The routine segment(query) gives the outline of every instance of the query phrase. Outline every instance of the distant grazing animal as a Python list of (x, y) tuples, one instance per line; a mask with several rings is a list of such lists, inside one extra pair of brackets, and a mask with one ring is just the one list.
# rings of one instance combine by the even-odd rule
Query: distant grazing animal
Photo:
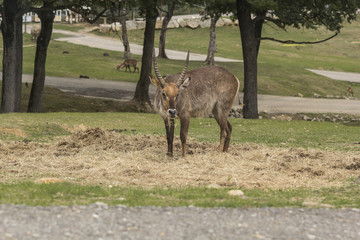
[(228, 116), (240, 86), (239, 80), (231, 73), (225, 69), (217, 66), (203, 67), (186, 72), (189, 60), (189, 51), (188, 53), (184, 67), (180, 74), (169, 75), (164, 78), (161, 75), (158, 68), (154, 51), (153, 54), (153, 60), (156, 77), (150, 76), (152, 83), (158, 87), (154, 99), (154, 108), (163, 119), (165, 124), (168, 147), (167, 155), (173, 156), (174, 121), (175, 117), (179, 117), (181, 126), (180, 131), (180, 137), (182, 145), (182, 155), (186, 157), (187, 151), (186, 141), (190, 122), (190, 117), (210, 116), (212, 114), (220, 127), (220, 140), (219, 151), (227, 152), (230, 142), (232, 127), (228, 120)]
[(354, 93), (352, 88), (350, 87), (347, 88), (347, 93), (351, 95), (353, 97), (354, 97)]
[(31, 37), (32, 35), (31, 39), (32, 41), (36, 41), (40, 33), (41, 29), (40, 25), (34, 25), (31, 29)]
[(134, 69), (133, 73), (134, 72), (137, 70), (138, 73), (139, 71), (139, 69), (137, 60), (133, 59), (128, 59), (123, 62), (123, 63), (118, 66), (117, 65), (117, 70), (119, 71), (123, 68), (125, 67), (125, 72), (126, 72), (128, 68), (131, 73), (131, 71), (130, 67), (131, 67), (135, 68)]

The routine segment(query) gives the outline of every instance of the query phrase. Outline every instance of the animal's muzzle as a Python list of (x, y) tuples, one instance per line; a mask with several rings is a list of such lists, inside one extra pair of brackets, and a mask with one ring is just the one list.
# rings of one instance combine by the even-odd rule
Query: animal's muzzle
[(174, 117), (176, 116), (176, 109), (168, 109), (167, 113), (169, 117), (173, 118)]

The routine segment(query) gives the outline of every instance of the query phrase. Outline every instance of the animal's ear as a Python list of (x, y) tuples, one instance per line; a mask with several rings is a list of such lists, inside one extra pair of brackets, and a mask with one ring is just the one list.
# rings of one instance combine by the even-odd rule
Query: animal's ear
[(160, 82), (157, 78), (152, 76), (153, 75), (149, 75), (150, 81), (155, 85), (159, 87), (162, 87)]
[(188, 87), (189, 83), (190, 83), (191, 77), (187, 77), (189, 78), (186, 78), (182, 84), (181, 84), (179, 88), (182, 89)]

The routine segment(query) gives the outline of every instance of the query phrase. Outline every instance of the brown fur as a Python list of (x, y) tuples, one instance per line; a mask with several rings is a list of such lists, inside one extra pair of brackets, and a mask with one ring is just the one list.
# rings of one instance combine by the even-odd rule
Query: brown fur
[[(185, 80), (180, 80), (180, 74), (166, 76), (162, 83), (158, 78), (151, 77), (151, 81), (158, 87), (154, 101), (154, 108), (164, 120), (168, 144), (168, 155), (173, 155), (174, 116), (179, 117), (181, 125), (180, 133), (180, 137), (182, 145), (182, 154), (186, 157), (186, 140), (190, 121), (190, 117), (208, 117), (213, 115), (220, 127), (220, 143), (219, 150), (226, 152), (229, 146), (232, 128), (231, 124), (228, 120), (228, 116), (240, 85), (238, 79), (232, 74), (224, 68), (216, 66), (204, 67), (187, 72), (185, 76)], [(169, 113), (171, 109), (176, 110), (176, 115)]]
[(121, 64), (117, 66), (117, 70), (119, 71), (123, 68), (125, 67), (125, 72), (126, 72), (128, 68), (131, 73), (131, 71), (130, 67), (131, 67), (135, 68), (134, 69), (133, 73), (134, 72), (137, 70), (138, 73), (139, 71), (139, 69), (137, 60), (133, 59), (128, 59), (126, 60)]

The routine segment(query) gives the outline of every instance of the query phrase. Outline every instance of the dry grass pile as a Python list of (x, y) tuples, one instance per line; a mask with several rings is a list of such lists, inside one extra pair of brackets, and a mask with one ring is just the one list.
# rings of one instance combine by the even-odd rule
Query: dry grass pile
[(152, 187), (153, 186), (173, 187), (186, 186), (206, 186), (215, 184), (220, 186), (250, 188), (261, 188), (282, 189), (298, 187), (306, 187), (315, 188), (344, 185), (349, 178), (358, 178), (360, 174), (360, 158), (356, 152), (349, 152), (295, 149), (275, 148), (251, 144), (231, 145), (229, 153), (220, 153), (216, 151), (217, 144), (196, 142), (190, 139), (189, 146), (191, 153), (185, 158), (180, 156), (181, 148), (179, 139), (175, 139), (175, 158), (169, 158), (165, 154), (167, 148), (165, 137), (137, 135), (131, 136), (103, 130), (97, 128), (80, 131), (51, 143), (15, 142), (0, 142), (0, 181), (9, 183), (25, 180), (35, 180), (41, 177), (55, 177), (68, 181), (83, 184), (95, 184)]

